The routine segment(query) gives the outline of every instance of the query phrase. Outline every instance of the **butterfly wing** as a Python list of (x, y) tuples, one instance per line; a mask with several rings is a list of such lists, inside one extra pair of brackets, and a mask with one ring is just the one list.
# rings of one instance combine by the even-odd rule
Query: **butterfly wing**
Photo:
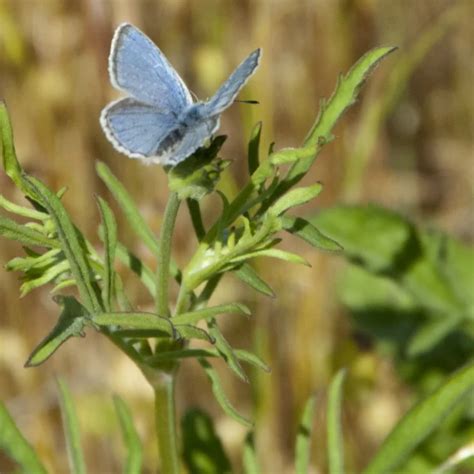
[(117, 150), (133, 158), (141, 158), (149, 162), (154, 162), (149, 158), (155, 155), (160, 143), (166, 138), (177, 125), (173, 114), (169, 112), (163, 113), (155, 107), (138, 102), (131, 98), (125, 98), (113, 102), (103, 109), (100, 120), (103, 129), (107, 137)]
[(191, 126), (184, 128), (183, 127), (174, 129), (160, 144), (156, 152), (156, 160), (165, 165), (174, 166), (183, 161), (197, 150), (208, 139), (212, 136), (219, 126), (219, 116), (214, 116), (200, 121)]
[(258, 67), (261, 55), (261, 49), (259, 48), (251, 53), (234, 71), (226, 81), (221, 86), (211, 99), (203, 104), (202, 103), (203, 111), (207, 116), (211, 116), (219, 114), (232, 104), (239, 92)]
[(139, 101), (149, 105), (153, 105), (164, 111), (171, 111), (177, 114), (193, 103), (191, 95), (185, 84), (160, 50), (145, 34), (131, 24), (125, 23), (118, 27), (113, 37), (109, 61), (109, 73), (113, 86), (127, 93)]

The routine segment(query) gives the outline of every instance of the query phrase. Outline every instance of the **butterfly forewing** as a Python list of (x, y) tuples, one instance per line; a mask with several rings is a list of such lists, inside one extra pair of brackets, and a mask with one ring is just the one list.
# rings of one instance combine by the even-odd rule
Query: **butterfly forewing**
[(117, 88), (126, 92), (136, 99), (149, 105), (153, 105), (164, 111), (181, 112), (193, 102), (189, 91), (177, 73), (160, 50), (147, 36), (131, 24), (122, 24), (117, 29), (113, 38), (109, 62), (109, 70), (112, 84)]

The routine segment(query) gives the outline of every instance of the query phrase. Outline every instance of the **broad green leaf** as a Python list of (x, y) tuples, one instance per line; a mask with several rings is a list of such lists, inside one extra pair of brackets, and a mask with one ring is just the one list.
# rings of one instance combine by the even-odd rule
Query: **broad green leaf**
[(84, 329), (88, 323), (88, 316), (86, 311), (74, 297), (61, 297), (57, 299), (63, 307), (62, 311), (55, 326), (48, 336), (38, 345), (29, 357), (24, 367), (30, 367), (37, 366), (42, 363), (52, 355), (65, 341), (71, 337), (84, 337)]
[(94, 280), (93, 272), (89, 264), (84, 248), (81, 244), (79, 239), (82, 238), (70, 219), (63, 205), (56, 195), (37, 179), (29, 177), (25, 179), (25, 185), (41, 198), (41, 202), (51, 217), (54, 222), (56, 229), (62, 248), (70, 266), (72, 274), (75, 279), (83, 304), (92, 312), (97, 312), (101, 311), (102, 307), (99, 297), (100, 292)]
[(405, 461), (410, 454), (441, 422), (451, 411), (455, 405), (474, 390), (474, 364), (470, 364), (454, 373), (434, 392), (419, 402), (401, 419), (382, 444), (364, 471), (364, 474), (374, 474), (393, 473)]
[(61, 379), (57, 380), (60, 397), (61, 417), (62, 415), (63, 427), (65, 436), (70, 470), (74, 474), (86, 474), (86, 468), (80, 440), (80, 434), (79, 423), (73, 402), (71, 393), (65, 382)]
[(232, 471), (231, 466), (218, 435), (215, 430), (212, 419), (204, 411), (197, 409), (189, 409), (181, 420), (181, 429), (183, 440), (183, 458), (189, 473), (210, 474), (230, 474)]
[(156, 293), (155, 275), (151, 269), (145, 264), (135, 255), (122, 244), (119, 242), (117, 242), (116, 253), (117, 258), (138, 276), (153, 298), (155, 297)]
[(117, 225), (112, 211), (107, 203), (101, 198), (99, 196), (97, 200), (99, 207), (103, 224), (103, 230), (105, 250), (103, 286), (102, 291), (102, 298), (106, 311), (110, 311), (112, 309), (112, 305), (114, 294), (114, 286), (115, 278), (114, 263), (117, 244)]
[(205, 359), (198, 359), (201, 365), (209, 378), (211, 382), (212, 388), (213, 393), (217, 401), (227, 415), (240, 423), (244, 426), (248, 428), (252, 428), (252, 423), (247, 419), (238, 413), (236, 409), (232, 405), (225, 394), (219, 378), (216, 371), (214, 369)]
[(343, 250), (343, 248), (339, 243), (325, 235), (317, 228), (312, 224), (303, 218), (290, 216), (285, 215), (281, 217), (283, 228), (288, 232), (299, 237), (307, 242), (314, 247), (326, 251), (335, 252)]
[(237, 357), (234, 352), (233, 349), (223, 335), (217, 325), (216, 321), (214, 319), (208, 322), (209, 333), (211, 337), (215, 338), (215, 346), (221, 355), (221, 356), (238, 377), (242, 379), (243, 381), (248, 382), (248, 378), (245, 373), (240, 364)]
[(275, 294), (271, 287), (262, 279), (250, 264), (245, 263), (234, 271), (235, 275), (242, 281), (257, 291), (267, 296), (275, 297)]
[(92, 322), (100, 326), (117, 326), (121, 328), (140, 329), (153, 329), (165, 332), (175, 338), (175, 330), (169, 318), (159, 316), (153, 313), (139, 312), (109, 312), (107, 313), (97, 313), (92, 315)]
[(207, 320), (221, 314), (230, 313), (249, 315), (251, 314), (250, 310), (244, 305), (240, 303), (230, 303), (202, 309), (190, 312), (184, 313), (174, 316), (172, 320), (174, 324), (194, 324), (202, 320)]
[(336, 375), (331, 382), (329, 389), (327, 415), (327, 428), (329, 471), (330, 474), (344, 474), (345, 470), (344, 463), (344, 447), (341, 415), (342, 395), (343, 385), (346, 374), (345, 369), (341, 369)]
[(249, 432), (245, 439), (243, 450), (243, 470), (244, 474), (260, 474), (261, 470), (258, 461), (257, 451), (256, 450), (254, 436), (254, 432)]
[(0, 452), (12, 459), (20, 466), (21, 472), (26, 473), (47, 474), (47, 471), (42, 464), (33, 448), (24, 437), (16, 425), (13, 419), (8, 412), (3, 402), (0, 401)]
[(378, 272), (395, 270), (402, 253), (415, 256), (418, 251), (413, 236), (413, 229), (409, 222), (394, 212), (372, 205), (367, 206), (340, 206), (325, 210), (311, 219), (311, 223), (331, 238), (340, 243), (349, 257), (361, 262), (372, 271)]
[(119, 396), (115, 395), (114, 400), (115, 409), (120, 423), (120, 426), (124, 442), (127, 452), (126, 462), (124, 470), (126, 474), (141, 474), (142, 454), (142, 446), (136, 429), (133, 420), (129, 407), (127, 405)]
[(280, 215), (289, 209), (306, 203), (310, 201), (320, 194), (323, 188), (321, 183), (317, 183), (307, 187), (296, 188), (291, 190), (278, 200), (274, 205), (270, 207), (269, 212), (271, 212), (275, 215)]
[(248, 165), (249, 175), (251, 175), (255, 172), (259, 165), (259, 152), (261, 133), (262, 126), (262, 122), (258, 122), (254, 127), (251, 133), (250, 139), (248, 145)]
[(308, 474), (311, 458), (311, 441), (313, 430), (313, 426), (316, 403), (316, 396), (311, 396), (306, 402), (300, 422), (298, 427), (298, 431), (296, 439), (295, 460), (295, 470), (296, 474)]
[(59, 243), (54, 239), (46, 236), (35, 230), (29, 228), (24, 225), (21, 225), (10, 219), (0, 215), (0, 234), (4, 237), (15, 241), (24, 245), (28, 245), (39, 246), (49, 248), (59, 248)]

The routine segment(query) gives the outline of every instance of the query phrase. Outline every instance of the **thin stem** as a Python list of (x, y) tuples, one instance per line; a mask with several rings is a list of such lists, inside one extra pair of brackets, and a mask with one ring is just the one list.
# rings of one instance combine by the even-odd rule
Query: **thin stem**
[(171, 248), (172, 240), (172, 236), (175, 224), (176, 218), (180, 203), (177, 193), (171, 193), (166, 207), (162, 225), (158, 251), (158, 265), (156, 277), (156, 311), (160, 316), (169, 317), (168, 293), (170, 270)]
[(155, 400), (155, 418), (161, 464), (161, 472), (168, 474), (179, 474), (180, 470), (178, 451), (175, 412), (175, 375), (162, 373), (161, 381), (154, 386)]

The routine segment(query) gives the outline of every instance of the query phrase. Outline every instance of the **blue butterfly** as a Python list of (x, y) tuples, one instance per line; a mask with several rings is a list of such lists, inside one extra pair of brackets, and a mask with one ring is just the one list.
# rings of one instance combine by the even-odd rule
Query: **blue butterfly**
[(142, 159), (146, 163), (158, 163), (169, 166), (174, 166), (187, 158), (219, 129), (221, 113), (233, 103), (238, 93), (259, 65), (261, 50), (257, 49), (244, 60), (208, 101), (194, 103), (191, 95), (185, 84), (160, 50), (147, 36), (131, 24), (124, 23), (118, 27), (113, 37), (109, 62), (109, 72), (112, 86), (130, 95), (111, 103), (101, 112), (100, 121), (106, 136), (116, 149), (132, 158)]

